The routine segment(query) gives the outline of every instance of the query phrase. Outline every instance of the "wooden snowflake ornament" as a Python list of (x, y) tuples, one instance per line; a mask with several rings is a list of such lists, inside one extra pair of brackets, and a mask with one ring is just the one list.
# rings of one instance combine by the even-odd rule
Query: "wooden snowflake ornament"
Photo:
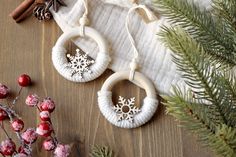
[[(111, 60), (109, 53), (109, 48), (107, 43), (103, 36), (93, 28), (86, 26), (89, 24), (89, 20), (87, 16), (88, 14), (88, 6), (87, 1), (84, 1), (85, 12), (84, 13), (79, 20), (79, 26), (70, 27), (60, 36), (55, 45), (52, 51), (52, 58), (53, 64), (56, 70), (65, 78), (71, 81), (76, 82), (88, 82), (93, 80), (99, 77), (107, 68)], [(67, 51), (66, 46), (70, 39), (75, 39), (75, 37), (87, 37), (92, 39), (98, 44), (99, 51), (93, 61), (89, 60), (90, 56), (82, 54), (77, 50), (76, 56), (67, 55)], [(61, 1), (58, 0), (54, 3)], [(66, 56), (68, 57), (67, 60)], [(68, 61), (69, 58), (69, 62)]]
[(82, 54), (80, 49), (76, 49), (76, 53), (75, 56), (73, 56), (69, 54), (67, 54), (67, 56), (70, 62), (67, 64), (69, 64), (68, 67), (70, 67), (72, 69), (72, 73), (71, 76), (76, 75), (74, 74), (78, 74), (78, 75), (82, 80), (83, 76), (83, 73), (88, 72), (88, 73), (92, 73), (92, 72), (89, 67), (95, 62), (94, 60), (90, 60), (88, 57), (87, 53), (83, 54)]
[(118, 118), (116, 119), (119, 121), (123, 120), (127, 120), (132, 123), (133, 123), (134, 119), (134, 115), (140, 112), (141, 110), (135, 106), (135, 97), (128, 99), (127, 100), (121, 96), (119, 96), (119, 100), (117, 105), (113, 108), (114, 110), (117, 114)]

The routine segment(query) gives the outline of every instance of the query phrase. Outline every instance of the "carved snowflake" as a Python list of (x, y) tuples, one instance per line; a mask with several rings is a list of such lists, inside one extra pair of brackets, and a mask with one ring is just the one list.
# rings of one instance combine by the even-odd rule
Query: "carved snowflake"
[(69, 54), (67, 54), (68, 60), (69, 58), (69, 63), (68, 68), (69, 66), (72, 70), (72, 72), (71, 76), (75, 76), (73, 75), (78, 74), (80, 78), (83, 78), (83, 73), (86, 72), (92, 73), (92, 72), (89, 67), (90, 66), (96, 61), (88, 59), (88, 55), (85, 53), (86, 54), (82, 54), (80, 49), (76, 49), (76, 53), (75, 56), (73, 56)]
[(134, 105), (135, 99), (135, 97), (128, 99), (123, 98), (122, 96), (119, 96), (119, 100), (117, 105), (113, 107), (114, 111), (116, 112), (118, 117), (118, 121), (124, 120), (128, 120), (129, 122), (133, 123), (134, 119), (134, 115), (140, 112), (141, 110)]

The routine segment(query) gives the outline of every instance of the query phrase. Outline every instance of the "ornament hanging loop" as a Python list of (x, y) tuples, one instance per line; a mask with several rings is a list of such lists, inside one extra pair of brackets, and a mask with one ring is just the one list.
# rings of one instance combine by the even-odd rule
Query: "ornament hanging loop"
[(135, 43), (134, 39), (131, 34), (130, 31), (129, 27), (130, 19), (130, 14), (137, 9), (143, 9), (145, 12), (149, 20), (151, 20), (155, 17), (151, 11), (144, 5), (139, 5), (135, 3), (134, 2), (134, 7), (130, 8), (127, 15), (126, 19), (126, 23), (125, 24), (126, 30), (128, 34), (128, 37), (130, 41), (134, 51), (134, 56), (130, 64), (130, 74), (129, 79), (130, 81), (134, 80), (135, 71), (136, 71), (138, 67), (139, 53)]
[(79, 23), (81, 27), (80, 28), (80, 33), (83, 38), (85, 35), (85, 26), (89, 25), (88, 12), (88, 4), (87, 0), (83, 0), (83, 2), (85, 10), (83, 16), (79, 19)]

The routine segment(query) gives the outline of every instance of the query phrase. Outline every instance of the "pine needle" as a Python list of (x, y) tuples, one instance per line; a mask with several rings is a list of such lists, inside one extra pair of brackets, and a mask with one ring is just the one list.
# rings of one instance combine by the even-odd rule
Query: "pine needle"
[(199, 100), (195, 100), (192, 96), (191, 91), (187, 91), (183, 92), (178, 88), (174, 88), (174, 96), (164, 96), (164, 98), (168, 102), (163, 104), (167, 107), (167, 113), (177, 118), (181, 122), (181, 126), (191, 131), (195, 134), (197, 134), (201, 142), (206, 146), (208, 146), (213, 149), (216, 153), (225, 157), (235, 157), (236, 153), (236, 132), (235, 128), (230, 127), (224, 124), (215, 124), (211, 119), (212, 113), (206, 105), (200, 103)]
[(181, 125), (199, 136), (199, 138), (203, 145), (211, 148), (219, 155), (226, 157), (236, 157), (236, 78), (234, 74), (235, 70), (231, 70), (227, 67), (234, 67), (236, 63), (236, 0), (213, 0), (213, 10), (210, 12), (205, 9), (201, 9), (198, 5), (188, 0), (155, 0), (156, 6), (172, 25), (168, 27), (163, 26), (162, 31), (158, 34), (165, 45), (173, 51), (172, 59), (187, 85), (186, 89), (181, 90), (177, 87), (173, 86), (174, 91), (172, 96), (163, 96), (167, 102), (163, 102), (167, 107), (167, 113), (173, 116), (181, 122)]
[[(231, 67), (236, 65), (236, 49), (235, 51), (236, 42), (235, 38), (236, 34), (236, 30), (232, 28), (229, 24), (222, 20), (214, 17), (211, 13), (204, 8), (200, 8), (198, 4), (193, 3), (193, 1), (189, 0), (154, 0), (154, 3), (157, 8), (168, 20), (173, 26), (179, 25), (184, 29), (195, 39), (200, 43), (201, 43), (204, 48), (206, 53), (211, 54), (212, 61), (226, 65)], [(224, 1), (220, 0), (218, 1)]]
[(93, 147), (90, 154), (91, 157), (113, 157), (113, 154), (112, 149), (111, 151), (108, 147), (104, 146), (96, 146), (98, 145), (94, 146)]

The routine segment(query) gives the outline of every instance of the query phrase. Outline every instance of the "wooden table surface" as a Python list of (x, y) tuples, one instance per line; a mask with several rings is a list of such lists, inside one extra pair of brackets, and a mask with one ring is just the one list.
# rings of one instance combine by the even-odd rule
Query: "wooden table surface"
[[(164, 106), (160, 105), (158, 111), (149, 123), (136, 129), (126, 130), (111, 125), (100, 113), (97, 103), (97, 92), (103, 83), (112, 73), (109, 69), (99, 78), (91, 82), (78, 84), (70, 82), (64, 79), (57, 73), (52, 64), (51, 57), (51, 49), (62, 32), (54, 21), (46, 22), (40, 22), (32, 17), (17, 25), (8, 15), (21, 1), (19, 0), (1, 0), (0, 5), (1, 14), (0, 23), (0, 82), (9, 86), (14, 96), (19, 88), (16, 81), (17, 77), (22, 73), (26, 73), (30, 75), (34, 83), (34, 85), (24, 90), (20, 99), (15, 108), (25, 121), (26, 127), (35, 127), (39, 121), (38, 114), (34, 108), (28, 107), (23, 103), (28, 93), (36, 93), (42, 97), (48, 96), (54, 99), (57, 105), (52, 117), (56, 133), (57, 133), (59, 140), (65, 143), (78, 143), (71, 156), (76, 157), (89, 157), (90, 145), (105, 145), (113, 149), (117, 157), (212, 157), (212, 153), (197, 142), (197, 138), (188, 132), (178, 127), (178, 123), (173, 117), (166, 115)], [(130, 83), (125, 81), (116, 85), (114, 89), (114, 100), (118, 95), (122, 95), (128, 98), (135, 95), (138, 105), (145, 96), (144, 91), (135, 86)], [(44, 151), (41, 147), (41, 139), (34, 146), (34, 157), (45, 157), (52, 155)], [(0, 140), (5, 140), (5, 135), (0, 130)], [(72, 44), (68, 44), (68, 49), (73, 49), (76, 47)], [(10, 130), (10, 135), (15, 138), (13, 133)]]

